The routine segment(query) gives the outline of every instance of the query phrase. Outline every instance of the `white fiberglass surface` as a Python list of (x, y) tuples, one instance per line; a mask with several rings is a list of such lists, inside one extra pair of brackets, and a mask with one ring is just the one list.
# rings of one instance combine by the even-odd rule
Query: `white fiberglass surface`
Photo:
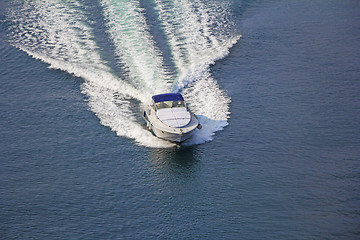
[(156, 114), (159, 119), (165, 124), (171, 127), (177, 128), (186, 126), (190, 122), (191, 118), (191, 116), (189, 112), (188, 112), (186, 108), (169, 108), (165, 109), (159, 109)]

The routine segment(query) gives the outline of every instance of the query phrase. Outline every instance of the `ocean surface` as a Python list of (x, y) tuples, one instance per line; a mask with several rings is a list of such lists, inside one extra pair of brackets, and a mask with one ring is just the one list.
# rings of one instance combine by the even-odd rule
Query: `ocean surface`
[[(1, 0), (0, 8), (0, 239), (272, 239), (360, 239), (360, 4), (358, 0), (336, 1), (310, 0), (137, 0)], [(140, 113), (154, 93), (181, 92), (194, 113), (198, 115), (203, 128), (181, 147), (159, 139), (147, 130)]]

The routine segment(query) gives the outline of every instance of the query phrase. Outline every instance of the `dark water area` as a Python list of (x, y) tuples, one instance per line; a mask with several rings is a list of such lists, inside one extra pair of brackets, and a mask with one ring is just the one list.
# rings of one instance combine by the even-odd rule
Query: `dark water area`
[(237, 29), (243, 36), (231, 49), (228, 56), (216, 62), (211, 68), (212, 73), (231, 98), (229, 125), (215, 134), (213, 141), (188, 147), (151, 148), (138, 145), (131, 139), (118, 136), (109, 128), (100, 124), (98, 119), (88, 106), (86, 97), (81, 91), (82, 79), (60, 70), (49, 69), (47, 64), (33, 58), (10, 44), (7, 35), (8, 24), (5, 3), (0, 3), (0, 110), (0, 239), (360, 239), (360, 71), (360, 3), (356, 1), (320, 1), (250, 1), (233, 4)]

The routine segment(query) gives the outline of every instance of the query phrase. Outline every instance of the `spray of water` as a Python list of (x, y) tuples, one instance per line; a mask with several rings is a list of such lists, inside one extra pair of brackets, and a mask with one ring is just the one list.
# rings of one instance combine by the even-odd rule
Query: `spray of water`
[(86, 8), (82, 1), (68, 0), (34, 0), (21, 3), (10, 10), (8, 16), (13, 22), (9, 36), (11, 43), (31, 56), (49, 64), (49, 68), (60, 69), (83, 79), (82, 90), (88, 97), (89, 108), (97, 115), (103, 125), (108, 126), (119, 135), (133, 139), (139, 144), (151, 147), (169, 147), (174, 145), (155, 137), (136, 119), (140, 112), (139, 107), (134, 107), (134, 101), (142, 105), (147, 105), (153, 93), (182, 92), (189, 104), (192, 111), (198, 115), (203, 127), (187, 144), (199, 144), (211, 140), (215, 132), (227, 125), (230, 98), (219, 87), (216, 80), (211, 76), (210, 66), (217, 60), (227, 55), (230, 48), (241, 36), (233, 36), (223, 29), (230, 30), (229, 10), (227, 5), (216, 4), (185, 0), (169, 1), (156, 0), (154, 10), (157, 14), (171, 51), (173, 63), (176, 69), (175, 75), (170, 75), (163, 59), (161, 51), (157, 48), (146, 21), (144, 10), (137, 1), (122, 1), (101, 0), (102, 15), (106, 24), (106, 31), (115, 48), (115, 54), (128, 73), (120, 77), (110, 68), (108, 63), (101, 57), (101, 51), (95, 39)]

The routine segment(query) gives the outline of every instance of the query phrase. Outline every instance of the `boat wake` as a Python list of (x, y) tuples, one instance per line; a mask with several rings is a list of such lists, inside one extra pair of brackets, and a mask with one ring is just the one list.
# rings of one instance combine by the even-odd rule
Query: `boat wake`
[[(87, 95), (89, 108), (94, 112), (104, 126), (108, 126), (120, 136), (131, 138), (138, 144), (150, 147), (170, 147), (174, 145), (159, 139), (152, 135), (138, 118), (144, 105), (148, 104), (154, 94), (170, 92), (181, 92), (188, 103), (191, 111), (197, 114), (203, 128), (196, 131), (193, 137), (187, 141), (186, 145), (200, 144), (213, 139), (214, 134), (228, 124), (230, 99), (211, 74), (210, 67), (216, 61), (228, 55), (230, 49), (238, 40), (240, 36), (232, 33), (231, 10), (230, 4), (218, 1), (210, 2), (183, 0), (156, 0), (150, 5), (144, 6), (138, 1), (119, 1), (101, 0), (101, 2), (68, 0), (31, 0), (12, 6), (8, 12), (8, 18), (12, 22), (9, 31), (9, 38), (12, 44), (35, 58), (48, 63), (50, 68), (60, 69), (83, 79), (82, 92)], [(161, 29), (163, 41), (155, 40), (154, 28)], [(117, 68), (106, 58), (109, 54), (114, 56)], [(111, 44), (104, 49), (100, 43), (105, 39)], [(98, 22), (103, 23), (104, 29), (100, 30), (96, 28)], [(150, 12), (156, 19), (148, 18)]]

